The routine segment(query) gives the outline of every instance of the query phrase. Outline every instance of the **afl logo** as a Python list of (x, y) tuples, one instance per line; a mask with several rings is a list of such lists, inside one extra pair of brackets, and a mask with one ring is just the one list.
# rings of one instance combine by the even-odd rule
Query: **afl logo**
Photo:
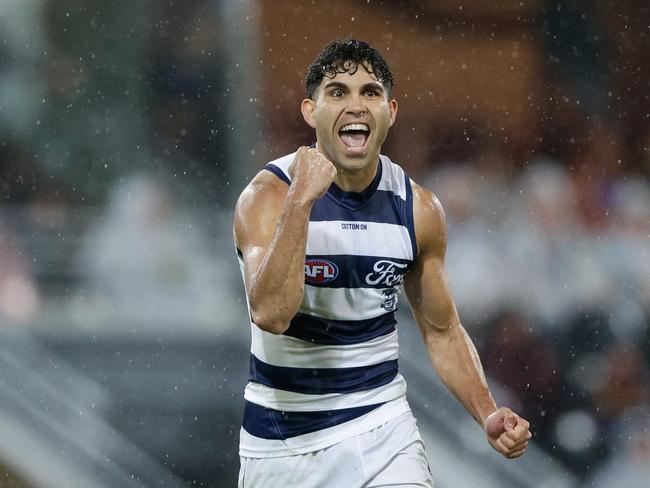
[(333, 262), (321, 259), (309, 259), (305, 261), (305, 282), (311, 284), (325, 284), (335, 279), (338, 275), (338, 268)]

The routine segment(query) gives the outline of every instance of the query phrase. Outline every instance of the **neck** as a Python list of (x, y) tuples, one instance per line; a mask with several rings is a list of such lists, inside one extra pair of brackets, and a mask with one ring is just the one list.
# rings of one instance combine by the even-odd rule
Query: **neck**
[(372, 182), (376, 174), (379, 161), (378, 157), (373, 163), (362, 169), (355, 171), (350, 171), (337, 166), (337, 174), (334, 180), (335, 184), (344, 191), (349, 192), (361, 192), (367, 188)]
[[(371, 163), (361, 168), (353, 170), (347, 169), (338, 164), (333, 159), (332, 162), (338, 171), (333, 181), (342, 190), (348, 192), (361, 192), (367, 188), (372, 182), (377, 172), (379, 161), (379, 156), (377, 155), (371, 159)], [(325, 154), (319, 144), (317, 142), (317, 149), (323, 154)]]

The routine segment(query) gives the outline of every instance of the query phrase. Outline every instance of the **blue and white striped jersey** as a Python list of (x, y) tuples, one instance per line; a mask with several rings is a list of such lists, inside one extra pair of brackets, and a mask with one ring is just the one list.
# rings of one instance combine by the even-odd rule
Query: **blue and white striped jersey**
[[(412, 191), (409, 178), (401, 168), (382, 155), (376, 176), (369, 188), (360, 193), (344, 192), (334, 184), (313, 206), (309, 222), (305, 264), (305, 290), (301, 307), (284, 334), (276, 335), (263, 331), (251, 322), (252, 333), (249, 382), (245, 390), (245, 409), (240, 438), (240, 455), (250, 457), (272, 457), (312, 452), (371, 429), (409, 410), (405, 397), (406, 383), (398, 371), (398, 341), (395, 316), (399, 289), (417, 254), (413, 217)], [(267, 164), (265, 168), (290, 185), (288, 168), (295, 157), (293, 153)]]

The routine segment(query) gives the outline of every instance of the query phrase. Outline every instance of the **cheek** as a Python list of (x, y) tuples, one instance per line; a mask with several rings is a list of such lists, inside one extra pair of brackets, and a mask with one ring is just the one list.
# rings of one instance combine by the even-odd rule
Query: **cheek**
[(329, 131), (328, 131), (324, 128), (322, 126), (318, 126), (316, 130), (316, 134), (319, 141), (327, 143), (330, 139)]
[(372, 112), (374, 117), (377, 122), (383, 125), (390, 126), (391, 124), (391, 110), (390, 106), (388, 102), (382, 102), (378, 104)]
[(392, 123), (389, 112), (382, 112), (377, 118), (377, 131), (385, 134)]
[(320, 111), (314, 119), (317, 126), (317, 130), (321, 133), (330, 133), (333, 127), (336, 120), (336, 116), (329, 111)]

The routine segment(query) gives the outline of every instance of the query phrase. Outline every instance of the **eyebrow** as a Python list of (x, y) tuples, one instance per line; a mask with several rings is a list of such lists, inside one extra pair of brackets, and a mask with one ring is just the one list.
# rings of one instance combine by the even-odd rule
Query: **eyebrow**
[[(385, 91), (383, 85), (378, 82), (370, 82), (362, 85), (361, 90), (374, 89), (383, 92)], [(339, 88), (349, 90), (349, 86), (344, 83), (333, 81), (326, 83), (323, 89), (335, 88)]]

